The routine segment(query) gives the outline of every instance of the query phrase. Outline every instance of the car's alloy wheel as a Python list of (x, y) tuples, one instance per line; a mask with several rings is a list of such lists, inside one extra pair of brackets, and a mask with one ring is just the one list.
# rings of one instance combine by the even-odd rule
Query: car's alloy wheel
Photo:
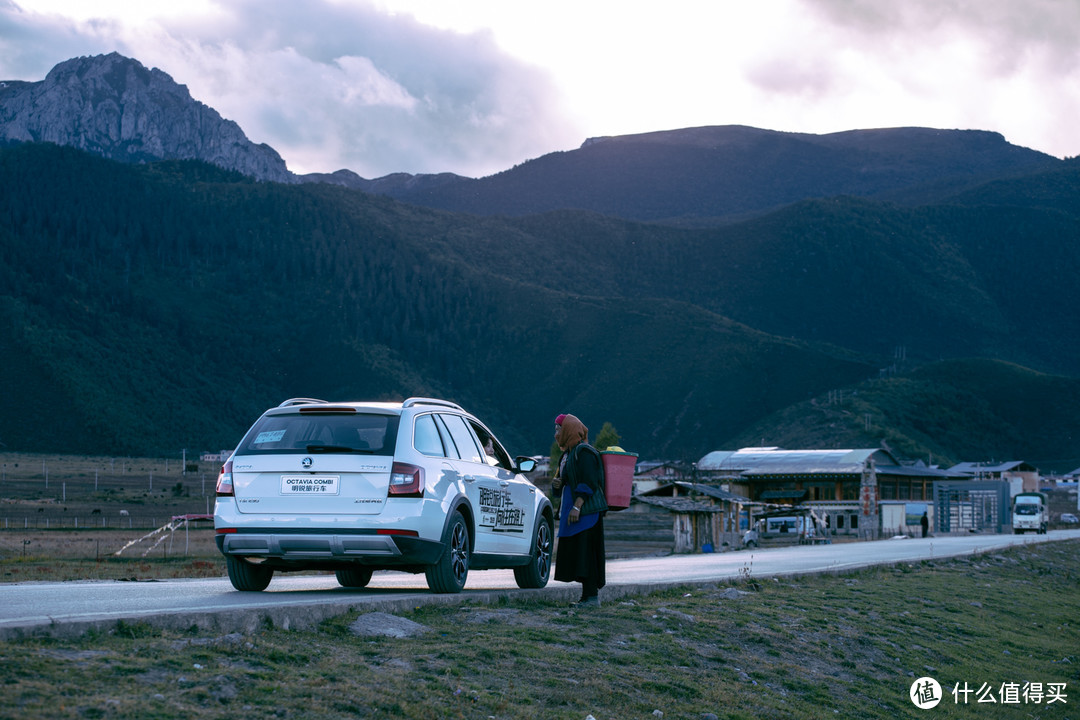
[(468, 575), (470, 556), (470, 543), (468, 531), (465, 521), (460, 512), (454, 511), (443, 537), (444, 550), (438, 561), (427, 569), (426, 578), (430, 589), (437, 593), (457, 593), (463, 589)]
[(514, 569), (515, 579), (520, 588), (541, 588), (546, 586), (550, 576), (552, 553), (552, 539), (553, 535), (551, 522), (546, 516), (539, 518), (534, 535), (533, 549), (531, 559), (528, 565)]

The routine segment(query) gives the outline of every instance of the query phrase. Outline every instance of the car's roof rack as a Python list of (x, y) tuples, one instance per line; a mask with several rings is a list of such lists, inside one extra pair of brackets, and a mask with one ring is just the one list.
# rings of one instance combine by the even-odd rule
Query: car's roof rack
[(328, 402), (320, 399), (306, 398), (291, 398), (281, 403), (278, 407), (286, 407), (303, 404), (325, 404)]
[(413, 397), (405, 400), (402, 404), (403, 408), (412, 407), (418, 405), (432, 405), (450, 408), (465, 412), (461, 406), (455, 403), (443, 400), (420, 397)]

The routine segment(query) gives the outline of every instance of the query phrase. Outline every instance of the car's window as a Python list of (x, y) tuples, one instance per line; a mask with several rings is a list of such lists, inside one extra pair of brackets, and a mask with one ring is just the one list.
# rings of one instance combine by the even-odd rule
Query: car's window
[(461, 459), (479, 463), (483, 461), (480, 450), (474, 437), (462, 417), (455, 415), (442, 414), (441, 417), (449, 430), (460, 455)]
[(434, 415), (435, 420), (447, 457), (457, 459), (461, 457), (458, 451), (455, 443), (443, 419), (440, 415)]
[(469, 424), (478, 438), (484, 452), (485, 460), (489, 464), (504, 468), (509, 470), (513, 468), (509, 456), (492, 434), (479, 424), (470, 420)]
[(237, 454), (267, 454), (301, 452), (355, 452), (369, 454), (394, 454), (399, 416), (379, 414), (330, 412), (326, 413), (306, 412), (263, 416), (248, 433), (237, 450)]
[(416, 418), (414, 426), (414, 448), (422, 454), (435, 457), (445, 457), (446, 454), (441, 437), (433, 416), (429, 414), (425, 414)]

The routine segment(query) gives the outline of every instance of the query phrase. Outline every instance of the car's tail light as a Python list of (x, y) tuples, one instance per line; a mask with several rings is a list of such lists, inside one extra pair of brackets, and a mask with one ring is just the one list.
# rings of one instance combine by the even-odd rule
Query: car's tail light
[(229, 497), (234, 496), (233, 477), (232, 472), (233, 464), (230, 459), (222, 467), (216, 485), (216, 495), (219, 497)]
[(389, 495), (400, 497), (423, 497), (424, 487), (423, 468), (409, 464), (396, 462), (392, 465), (389, 487)]

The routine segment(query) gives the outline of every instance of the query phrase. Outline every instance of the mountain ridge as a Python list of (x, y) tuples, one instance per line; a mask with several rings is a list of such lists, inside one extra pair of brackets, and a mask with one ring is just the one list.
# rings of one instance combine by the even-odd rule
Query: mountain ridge
[(0, 90), (0, 139), (10, 142), (48, 142), (75, 147), (115, 160), (137, 162), (173, 159), (197, 159), (268, 181), (295, 182), (281, 157), (270, 146), (251, 143), (236, 123), (223, 119), (217, 111), (193, 99), (185, 86), (176, 83), (168, 74), (156, 68), (148, 69), (140, 63), (116, 53), (76, 58), (57, 64), (41, 82), (7, 82)]
[(348, 169), (302, 175), (291, 173), (273, 147), (251, 143), (237, 125), (195, 99), (166, 73), (115, 53), (60, 62), (41, 82), (10, 81), (0, 91), (0, 142), (48, 141), (76, 147), (120, 161), (197, 159), (265, 181), (288, 183), (329, 183), (389, 196), (410, 204), (478, 215), (526, 215), (561, 209), (580, 209), (632, 220), (709, 226), (728, 218), (743, 217), (809, 198), (848, 195), (923, 202), (994, 179), (1054, 166), (1062, 161), (1046, 154), (1009, 144), (999, 133), (979, 130), (949, 130), (910, 127), (851, 130), (819, 135), (762, 129), (739, 125), (698, 127), (586, 139), (578, 149), (542, 155), (490, 176), (476, 179), (449, 173), (420, 174), (396, 173), (369, 180)]
[(590, 139), (577, 150), (547, 154), (487, 178), (388, 192), (401, 201), (452, 211), (476, 214), (524, 215), (571, 207), (639, 221), (709, 223), (718, 218), (758, 213), (810, 198), (849, 195), (860, 197), (895, 196), (936, 183), (949, 192), (998, 178), (1055, 166), (1063, 162), (1047, 155), (1008, 144), (1000, 134), (986, 131), (907, 128), (847, 131), (825, 135), (773, 131), (741, 126), (716, 126)]

